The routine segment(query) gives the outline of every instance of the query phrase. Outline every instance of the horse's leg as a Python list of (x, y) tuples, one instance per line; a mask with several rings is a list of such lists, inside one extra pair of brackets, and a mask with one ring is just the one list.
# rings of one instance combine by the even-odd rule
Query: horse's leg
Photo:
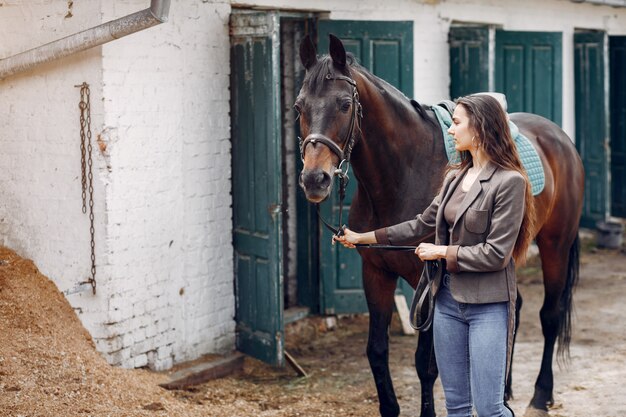
[(438, 374), (438, 370), (435, 358), (433, 339), (433, 332), (432, 327), (426, 332), (420, 332), (419, 336), (417, 349), (415, 355), (415, 365), (420, 382), (421, 390), (421, 417), (436, 417), (434, 404), (433, 387)]
[(513, 346), (511, 354), (511, 362), (509, 372), (507, 378), (505, 389), (505, 394), (504, 398), (505, 402), (513, 399), (512, 384), (512, 365), (513, 361), (516, 338), (520, 323), (520, 317), (521, 311), (523, 304), (523, 299), (518, 289), (517, 294), (516, 304), (515, 319), (515, 331), (513, 337)]
[[(558, 237), (540, 233), (536, 240), (540, 251), (544, 281), (544, 301), (540, 312), (540, 316), (544, 338), (544, 348), (540, 371), (535, 384), (535, 391), (530, 403), (531, 408), (547, 411), (548, 407), (553, 404), (553, 381), (552, 360), (557, 336), (568, 345), (569, 340), (569, 315), (571, 311), (571, 293), (576, 282), (577, 274), (572, 275), (572, 263), (578, 263), (578, 242), (576, 238), (570, 239), (562, 236)], [(560, 351), (566, 350), (568, 346), (559, 346)], [(562, 299), (569, 300), (563, 306)]]
[(388, 361), (389, 345), (388, 332), (394, 306), (394, 296), (397, 279), (395, 275), (384, 271), (375, 267), (363, 261), (363, 283), (369, 311), (369, 333), (367, 347), (367, 355), (374, 378), (379, 400), (379, 410), (382, 417), (395, 417), (399, 415), (400, 410), (394, 390), (391, 378)]

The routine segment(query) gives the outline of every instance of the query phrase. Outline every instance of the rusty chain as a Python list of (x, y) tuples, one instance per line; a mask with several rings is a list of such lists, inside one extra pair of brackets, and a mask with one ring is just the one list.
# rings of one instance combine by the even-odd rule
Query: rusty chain
[(92, 287), (93, 294), (96, 295), (96, 274), (95, 251), (95, 235), (93, 205), (93, 180), (92, 167), (93, 163), (92, 158), (92, 143), (90, 105), (90, 95), (89, 84), (83, 81), (82, 85), (75, 86), (80, 88), (80, 100), (79, 104), (80, 114), (80, 137), (81, 159), (82, 206), (83, 213), (86, 213), (87, 199), (87, 192), (88, 197), (90, 228), (91, 264), (91, 277), (84, 283), (89, 283)]
[[(86, 107), (86, 103), (81, 99), (79, 104), (80, 112), (81, 140), (80, 139), (81, 158), (81, 170), (82, 176), (81, 180), (82, 186), (82, 209), (83, 213), (86, 213), (86, 192), (87, 188), (86, 167), (86, 161), (85, 159), (86, 153), (84, 135), (84, 130), (83, 126), (86, 124), (85, 118), (85, 114), (84, 107)], [(81, 92), (81, 98), (82, 96), (82, 90)]]

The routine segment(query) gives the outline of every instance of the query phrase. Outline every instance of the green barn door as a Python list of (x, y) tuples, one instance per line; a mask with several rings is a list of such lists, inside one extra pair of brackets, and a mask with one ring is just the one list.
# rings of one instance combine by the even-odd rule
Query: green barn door
[(577, 148), (582, 159), (585, 171), (585, 188), (583, 210), (581, 222), (581, 226), (594, 228), (597, 220), (604, 220), (607, 213), (608, 183), (607, 164), (608, 130), (606, 124), (606, 99), (604, 86), (605, 80), (604, 49), (605, 34), (596, 32), (574, 33), (575, 95), (576, 139)]
[(525, 112), (534, 113), (545, 117), (560, 125), (562, 110), (562, 34), (550, 32), (519, 32), (496, 30), (496, 91), (506, 93), (509, 112)]
[(610, 89), (611, 131), (611, 215), (618, 217), (626, 218), (626, 36), (609, 37), (610, 65)]
[[(412, 97), (413, 89), (413, 31), (412, 22), (335, 21), (320, 21), (318, 28), (318, 51), (322, 54), (328, 53), (329, 33), (336, 35), (342, 40), (347, 51), (353, 53), (361, 64), (376, 75), (398, 88), (408, 97)], [(346, 249), (339, 245), (331, 246), (331, 234), (325, 229), (321, 230), (320, 252), (321, 312), (327, 314), (356, 313), (368, 311), (362, 285), (362, 274), (361, 258), (355, 250)], [(322, 215), (332, 224), (338, 224), (338, 198), (335, 191), (329, 200), (321, 205)], [(346, 218), (357, 184), (356, 179), (351, 175), (344, 203), (344, 222), (348, 223)], [(405, 294), (411, 296), (413, 291), (400, 279), (400, 285)]]
[(272, 364), (282, 365), (284, 360), (283, 303), (281, 256), (281, 154), (279, 75), (279, 57), (278, 16), (273, 13), (241, 13), (231, 15), (231, 112), (232, 122), (233, 230), (236, 290), (237, 348), (243, 352)]
[(449, 34), (450, 74), (450, 98), (453, 100), (459, 97), (478, 92), (484, 92), (489, 91), (489, 29), (486, 27), (451, 27)]

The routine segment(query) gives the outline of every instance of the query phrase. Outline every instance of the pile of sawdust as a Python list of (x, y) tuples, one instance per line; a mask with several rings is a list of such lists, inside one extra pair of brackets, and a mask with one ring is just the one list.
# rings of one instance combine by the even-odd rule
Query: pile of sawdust
[[(9, 249), (0, 247), (0, 415), (13, 417), (24, 416), (148, 416), (189, 417), (308, 416), (325, 417), (374, 415), (376, 409), (374, 391), (364, 354), (357, 355), (361, 372), (356, 378), (340, 365), (354, 365), (354, 352), (334, 355), (335, 350), (346, 345), (341, 336), (352, 335), (349, 324), (353, 320), (366, 321), (365, 317), (346, 318), (346, 325), (329, 333), (320, 320), (306, 320), (291, 329), (289, 348), (296, 354), (310, 356), (302, 362), (314, 375), (302, 380), (289, 368), (277, 369), (247, 357), (243, 371), (230, 377), (213, 381), (184, 390), (168, 391), (157, 385), (167, 381), (167, 376), (144, 370), (128, 370), (110, 366), (95, 349), (93, 342), (65, 298), (51, 281), (40, 273), (32, 261), (23, 259)], [(358, 326), (359, 336), (364, 344), (367, 326)], [(369, 381), (367, 393), (362, 392), (363, 381)]]
[(131, 416), (185, 416), (202, 414), (190, 404), (183, 404), (171, 393), (159, 387), (159, 383), (164, 382), (164, 376), (141, 370), (126, 370), (109, 366), (101, 355), (96, 352), (93, 342), (65, 298), (51, 281), (40, 273), (32, 261), (20, 258), (16, 253), (0, 246), (0, 408), (2, 416), (78, 416), (82, 415)]

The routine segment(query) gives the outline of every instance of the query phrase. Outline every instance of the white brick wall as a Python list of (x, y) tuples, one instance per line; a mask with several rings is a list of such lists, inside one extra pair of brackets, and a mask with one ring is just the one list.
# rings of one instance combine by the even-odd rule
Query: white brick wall
[[(0, 154), (0, 192), (2, 196), (0, 207), (0, 243), (14, 249), (22, 255), (33, 259), (43, 273), (51, 277), (62, 291), (69, 290), (88, 277), (90, 269), (89, 220), (82, 212), (80, 174), (78, 91), (75, 85), (87, 80), (92, 86), (92, 125), (98, 127), (102, 119), (101, 93), (101, 63), (99, 49), (95, 48), (60, 61), (55, 61), (0, 82), (0, 140), (2, 147)], [(67, 2), (30, 2), (26, 5), (4, 2), (0, 9), (0, 39), (11, 41), (0, 43), (0, 56), (5, 57), (73, 33), (99, 23), (99, 12), (85, 14), (81, 19), (67, 18), (68, 6)], [(85, 300), (77, 298), (71, 302), (94, 337), (107, 337), (107, 332), (103, 326), (106, 297), (101, 291), (97, 296), (87, 296)], [(99, 238), (96, 247), (100, 274), (105, 274), (107, 259), (102, 237), (105, 231), (103, 219), (104, 205), (102, 184), (96, 177), (100, 160), (96, 153), (94, 161), (96, 175), (94, 186), (95, 190), (96, 233)]]
[[(128, 338), (128, 344), (108, 346), (111, 352), (130, 348), (130, 357), (122, 356), (121, 365), (168, 368), (173, 362), (195, 358), (204, 353), (234, 349), (234, 305), (231, 231), (229, 93), (228, 4), (195, 1), (184, 3), (172, 2), (168, 23), (103, 46), (103, 90), (107, 152), (111, 167), (107, 171), (107, 203), (109, 222), (108, 244), (112, 252), (119, 254), (112, 269), (111, 295), (133, 306), (125, 310), (109, 309), (113, 321), (127, 324), (121, 329), (120, 338)], [(115, 8), (114, 15), (124, 15), (136, 9), (142, 2), (135, 1)]]
[[(231, 231), (230, 160), (228, 3), (200, 1), (172, 2), (169, 22), (0, 82), (0, 139), (4, 151), (0, 157), (0, 169), (10, 174), (0, 176), (3, 203), (0, 213), (2, 243), (35, 260), (40, 269), (54, 280), (61, 291), (70, 291), (89, 274), (88, 218), (81, 213), (78, 135), (78, 90), (73, 86), (86, 80), (91, 86), (92, 132), (107, 149), (94, 152), (95, 203), (98, 295), (94, 296), (88, 290), (67, 296), (109, 362), (127, 367), (150, 366), (160, 370), (178, 361), (195, 358), (204, 353), (234, 349), (234, 303)], [(150, 1), (140, 0), (107, 2), (95, 1), (75, 3), (68, 18), (68, 3), (31, 1), (18, 4), (5, 2), (0, 8), (0, 36), (13, 42), (2, 42), (0, 56), (5, 57), (148, 7)]]
[[(33, 259), (43, 272), (54, 280), (60, 290), (69, 293), (90, 274), (88, 219), (81, 211), (78, 136), (78, 90), (73, 86), (86, 81), (91, 85), (92, 133), (107, 149), (94, 152), (95, 203), (98, 295), (83, 290), (67, 297), (109, 362), (127, 367), (146, 366), (161, 369), (205, 353), (233, 350), (235, 337), (230, 192), (229, 47), (228, 22), (232, 2), (208, 0), (172, 1), (168, 23), (0, 81), (0, 242)], [(447, 33), (452, 22), (489, 23), (508, 30), (562, 31), (564, 35), (563, 121), (568, 132), (574, 132), (572, 35), (575, 28), (605, 29), (610, 35), (626, 35), (626, 10), (557, 0), (502, 1), (486, 0), (477, 5), (475, 1), (357, 0), (236, 0), (233, 5), (254, 4), (268, 7), (328, 11), (333, 19), (414, 20), (414, 95), (425, 103), (447, 98), (449, 79)], [(147, 7), (149, 0), (92, 0), (81, 2), (28, 0), (0, 2), (0, 40), (0, 57), (5, 57)]]

